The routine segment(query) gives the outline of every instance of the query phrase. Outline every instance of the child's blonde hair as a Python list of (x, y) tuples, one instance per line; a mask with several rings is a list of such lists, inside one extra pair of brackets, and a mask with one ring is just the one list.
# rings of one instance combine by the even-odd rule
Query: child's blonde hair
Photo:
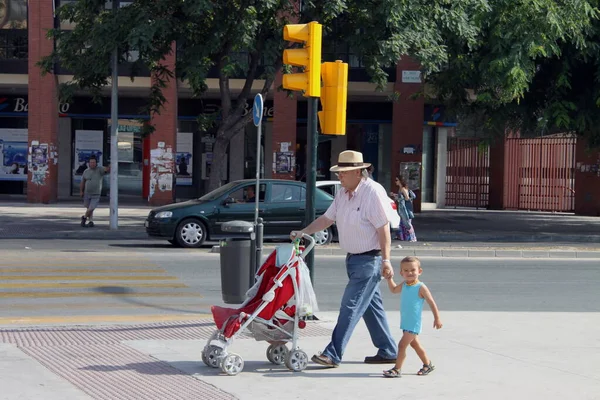
[(420, 260), (418, 257), (414, 256), (408, 256), (404, 258), (403, 258), (401, 262), (401, 266), (404, 263), (416, 263), (419, 269), (422, 269)]

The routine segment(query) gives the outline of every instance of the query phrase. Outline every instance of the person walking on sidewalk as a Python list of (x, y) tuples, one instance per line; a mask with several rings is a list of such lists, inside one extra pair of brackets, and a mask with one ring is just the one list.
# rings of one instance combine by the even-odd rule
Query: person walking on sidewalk
[(395, 363), (397, 348), (391, 333), (385, 312), (379, 287), (382, 275), (387, 278), (393, 277), (393, 269), (390, 263), (390, 217), (397, 219), (397, 214), (393, 210), (384, 188), (378, 183), (368, 178), (367, 168), (371, 165), (364, 163), (362, 153), (353, 151), (345, 151), (339, 154), (338, 164), (329, 169), (333, 172), (337, 172), (342, 188), (336, 195), (334, 201), (325, 213), (300, 231), (291, 232), (292, 239), (324, 230), (336, 222), (338, 229), (340, 246), (346, 253), (346, 269), (349, 280), (342, 298), (339, 316), (330, 342), (322, 353), (313, 356), (312, 361), (326, 367), (338, 367), (342, 360), (345, 348), (359, 320), (364, 319), (374, 345), (379, 349), (376, 355), (364, 358), (365, 363)]
[(83, 172), (80, 187), (80, 194), (84, 201), (84, 206), (86, 209), (85, 215), (81, 217), (81, 227), (94, 227), (93, 217), (93, 213), (99, 202), (102, 189), (103, 176), (110, 171), (110, 167), (99, 167), (97, 164), (97, 159), (92, 156), (89, 160), (89, 167)]
[(434, 366), (421, 345), (418, 336), (421, 332), (423, 302), (426, 301), (433, 313), (434, 319), (433, 327), (437, 329), (442, 329), (442, 324), (437, 306), (432, 295), (426, 285), (418, 279), (422, 272), (420, 260), (416, 257), (405, 257), (401, 262), (400, 269), (400, 273), (405, 281), (398, 286), (394, 281), (393, 277), (386, 278), (391, 292), (396, 294), (401, 293), (401, 322), (400, 327), (403, 331), (403, 335), (398, 345), (398, 353), (396, 363), (394, 367), (383, 372), (383, 376), (396, 378), (401, 376), (401, 369), (406, 357), (406, 351), (409, 345), (415, 350), (424, 365), (417, 373), (418, 376), (426, 375), (434, 370)]
[(395, 182), (399, 189), (397, 193), (389, 193), (395, 200), (397, 204), (397, 211), (400, 217), (400, 226), (396, 233), (396, 239), (403, 241), (417, 242), (417, 240), (412, 221), (414, 219), (413, 206), (413, 201), (416, 197), (413, 191), (409, 189), (406, 181), (402, 176), (397, 176)]

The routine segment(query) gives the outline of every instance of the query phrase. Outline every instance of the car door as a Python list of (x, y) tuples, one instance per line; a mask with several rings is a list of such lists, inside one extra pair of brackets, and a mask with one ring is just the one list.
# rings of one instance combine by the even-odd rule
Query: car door
[[(302, 200), (303, 185), (291, 181), (289, 182), (272, 182), (270, 186), (269, 195), (269, 234), (281, 236), (289, 235), (290, 231), (301, 229), (304, 225), (305, 204)], [(265, 228), (265, 234), (267, 234), (266, 227)]]
[[(255, 201), (248, 198), (250, 191), (254, 191), (256, 183), (248, 183), (237, 187), (226, 195), (223, 203), (220, 207), (218, 216), (217, 229), (219, 234), (227, 235), (227, 233), (223, 232), (221, 227), (223, 223), (231, 221), (241, 221), (254, 222), (255, 214)], [(265, 218), (265, 214), (267, 209), (265, 202), (266, 184), (260, 184), (259, 207), (259, 216)]]

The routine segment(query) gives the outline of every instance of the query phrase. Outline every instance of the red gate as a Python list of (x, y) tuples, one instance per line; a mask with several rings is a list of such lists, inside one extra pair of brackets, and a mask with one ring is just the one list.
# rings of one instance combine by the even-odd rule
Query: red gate
[(489, 147), (480, 148), (481, 139), (449, 137), (447, 145), (446, 192), (446, 200), (445, 205), (448, 207), (466, 207), (487, 208), (489, 201)]
[(576, 137), (563, 137), (521, 138), (510, 138), (506, 140), (505, 163), (505, 199), (504, 208), (512, 209), (569, 212), (574, 211), (575, 195)]

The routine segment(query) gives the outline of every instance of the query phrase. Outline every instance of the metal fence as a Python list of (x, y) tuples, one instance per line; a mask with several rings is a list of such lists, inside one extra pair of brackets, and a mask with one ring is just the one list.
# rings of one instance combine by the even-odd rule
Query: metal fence
[(449, 137), (447, 147), (446, 188), (446, 201), (445, 203), (447, 207), (464, 207), (487, 208), (489, 203), (489, 167), (490, 163), (489, 154), (489, 148), (480, 146), (481, 141), (477, 139)]
[(543, 137), (530, 139), (524, 138), (511, 138), (506, 140), (505, 163), (505, 201), (504, 208), (511, 209), (570, 212), (574, 210), (575, 198), (576, 139), (576, 137)]

